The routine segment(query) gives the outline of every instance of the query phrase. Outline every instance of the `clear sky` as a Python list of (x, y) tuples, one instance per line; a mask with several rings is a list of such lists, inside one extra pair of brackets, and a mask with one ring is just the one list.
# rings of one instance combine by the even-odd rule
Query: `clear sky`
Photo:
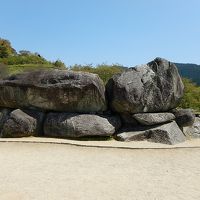
[(0, 37), (10, 40), (16, 50), (28, 50), (39, 53), (46, 58), (52, 61), (60, 58), (66, 65), (79, 64), (99, 64), (104, 62), (108, 64), (117, 63), (127, 66), (133, 66), (147, 62), (159, 56), (175, 62), (183, 62), (200, 64), (200, 0), (0, 0)]

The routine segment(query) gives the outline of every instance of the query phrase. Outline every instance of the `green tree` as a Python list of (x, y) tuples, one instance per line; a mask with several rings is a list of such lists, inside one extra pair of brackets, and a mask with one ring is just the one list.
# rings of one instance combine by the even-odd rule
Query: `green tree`
[(180, 107), (185, 108), (191, 108), (199, 112), (200, 110), (200, 87), (195, 84), (195, 83), (188, 79), (184, 78), (183, 77), (183, 82), (185, 87), (184, 92), (184, 96), (181, 102)]
[(0, 58), (6, 58), (8, 57), (16, 54), (16, 52), (14, 48), (12, 48), (11, 43), (7, 40), (0, 38)]
[(125, 67), (120, 65), (116, 64), (111, 65), (103, 64), (98, 65), (95, 67), (91, 65), (77, 65), (77, 64), (75, 65), (70, 67), (71, 70), (76, 71), (81, 71), (93, 73), (98, 74), (101, 79), (102, 79), (105, 84), (106, 84), (109, 79), (115, 74), (120, 73), (125, 69)]
[(63, 69), (67, 67), (65, 65), (61, 60), (57, 59), (59, 60), (56, 60), (53, 64), (55, 67)]

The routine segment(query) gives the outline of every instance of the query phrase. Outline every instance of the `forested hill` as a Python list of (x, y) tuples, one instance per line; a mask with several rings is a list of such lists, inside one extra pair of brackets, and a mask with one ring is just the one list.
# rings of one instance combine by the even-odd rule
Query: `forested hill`
[(199, 85), (200, 85), (200, 65), (192, 64), (191, 64), (175, 63), (175, 64), (178, 68), (179, 72), (181, 75), (183, 77), (191, 79), (191, 80)]

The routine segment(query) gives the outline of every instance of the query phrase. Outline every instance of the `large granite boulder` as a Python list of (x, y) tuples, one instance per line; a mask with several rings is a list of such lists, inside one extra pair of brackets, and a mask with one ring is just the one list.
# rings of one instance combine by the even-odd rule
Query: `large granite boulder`
[(37, 120), (30, 116), (26, 114), (26, 113), (19, 109), (12, 111), (7, 118), (8, 119), (4, 122), (1, 133), (1, 137), (25, 137), (34, 135), (36, 133), (37, 125)]
[(119, 118), (114, 116), (104, 116), (104, 117), (96, 115), (90, 114), (82, 114), (62, 113), (48, 113), (46, 119), (44, 123), (44, 135), (47, 136), (55, 137), (68, 138), (75, 138), (87, 136), (110, 136), (114, 134), (120, 127), (121, 123)]
[(134, 113), (133, 118), (136, 120), (142, 125), (152, 125), (161, 124), (172, 121), (176, 118), (175, 117), (172, 113), (137, 113), (139, 114), (135, 114)]
[(175, 64), (161, 58), (156, 58), (155, 60), (145, 65), (137, 66), (112, 77), (108, 82), (107, 87), (107, 93), (109, 100), (110, 106), (113, 111), (121, 113), (131, 113), (156, 112), (160, 112), (167, 111), (176, 107), (179, 103), (183, 95), (184, 86)]
[(169, 123), (157, 126), (146, 128), (148, 127), (136, 127), (130, 131), (130, 130), (121, 131), (119, 134), (117, 134), (115, 138), (120, 141), (127, 141), (125, 142), (132, 141), (139, 141), (146, 140), (151, 142), (167, 144), (172, 145), (183, 142), (185, 141), (185, 137), (183, 133), (179, 128), (175, 121)]
[(0, 81), (0, 106), (2, 107), (35, 109), (44, 110), (74, 112), (86, 113), (101, 112), (106, 110), (105, 90), (103, 82), (98, 76), (99, 75), (83, 72), (76, 72), (64, 70), (51, 70), (47, 71), (34, 71), (16, 75), (12, 76)]
[(172, 110), (172, 113), (175, 115), (177, 124), (181, 127), (183, 127), (192, 126), (195, 120), (195, 115), (192, 111), (191, 109), (176, 109)]
[(183, 127), (183, 131), (186, 136), (186, 137), (191, 138), (200, 138), (200, 118), (198, 117), (196, 117), (194, 122), (193, 125), (192, 125), (188, 127)]

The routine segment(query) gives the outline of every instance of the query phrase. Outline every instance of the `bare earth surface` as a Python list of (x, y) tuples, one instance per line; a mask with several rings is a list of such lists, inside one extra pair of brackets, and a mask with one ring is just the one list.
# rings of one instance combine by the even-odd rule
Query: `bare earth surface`
[[(195, 200), (200, 200), (200, 147), (193, 148), (161, 149), (127, 149), (107, 148), (85, 147), (69, 145), (54, 144), (22, 143), (10, 142), (8, 143), (0, 142), (0, 200), (82, 200)], [(200, 144), (198, 140), (197, 144)]]

